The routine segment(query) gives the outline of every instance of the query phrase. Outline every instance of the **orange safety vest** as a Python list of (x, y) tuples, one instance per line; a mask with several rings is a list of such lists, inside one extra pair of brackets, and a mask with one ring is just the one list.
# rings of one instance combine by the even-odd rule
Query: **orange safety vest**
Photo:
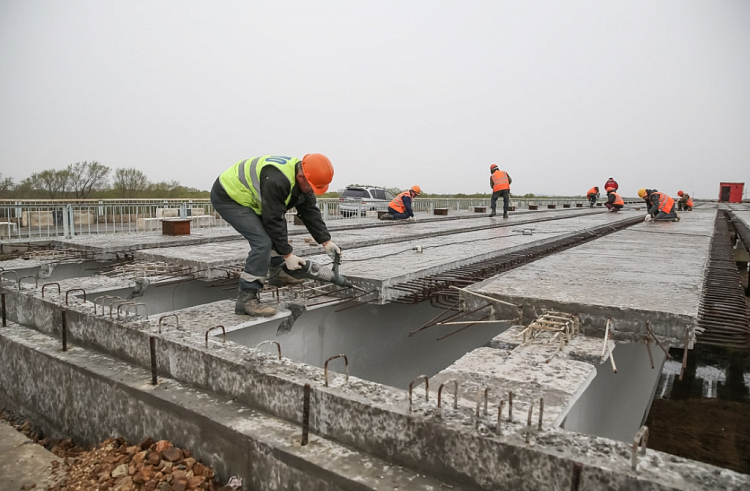
[(405, 206), (403, 202), (403, 197), (406, 196), (412, 197), (410, 195), (410, 191), (406, 190), (398, 195), (389, 203), (389, 207), (394, 209), (399, 213), (404, 213), (406, 210)]
[(598, 192), (595, 187), (593, 187), (588, 191), (587, 196), (587, 197), (593, 194), (597, 194)]
[(658, 210), (667, 213), (672, 213), (674, 206), (674, 200), (666, 194), (658, 191), (654, 191), (651, 195), (657, 195), (659, 199)]
[(613, 204), (613, 205), (617, 205), (624, 206), (624, 202), (620, 195), (617, 193), (615, 192), (611, 193), (615, 195), (615, 200)]
[(688, 195), (687, 202), (686, 200), (686, 205), (690, 207), (693, 207), (693, 202), (692, 198)]
[(493, 186), (493, 192), (505, 190), (509, 190), (509, 181), (508, 176), (506, 172), (499, 170), (497, 170), (492, 174), (491, 179)]

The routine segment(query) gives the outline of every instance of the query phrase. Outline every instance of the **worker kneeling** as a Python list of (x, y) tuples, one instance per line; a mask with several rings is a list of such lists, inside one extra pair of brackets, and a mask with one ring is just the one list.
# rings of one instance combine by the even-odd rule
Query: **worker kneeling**
[(415, 219), (412, 207), (412, 200), (421, 194), (421, 188), (416, 185), (410, 188), (410, 189), (399, 194), (390, 202), (386, 213), (380, 217), (381, 220), (396, 219), (408, 219), (415, 220)]
[(284, 274), (280, 267), (285, 264), (289, 270), (300, 270), (307, 262), (295, 255), (289, 242), (285, 215), (288, 209), (296, 208), (297, 214), (315, 240), (322, 245), (329, 256), (335, 257), (341, 251), (331, 239), (316, 203), (315, 194), (324, 194), (334, 175), (334, 169), (329, 159), (321, 154), (308, 154), (301, 159), (279, 156), (265, 156), (240, 161), (221, 174), (211, 189), (211, 201), (217, 213), (248, 241), (251, 248), (239, 280), (239, 290), (234, 313), (258, 316), (273, 316), (276, 312), (275, 307), (260, 302), (259, 292), (263, 287), (262, 280), (268, 278), (269, 266), (274, 270), (272, 277)]
[(617, 193), (614, 188), (607, 188), (606, 190), (608, 198), (607, 202), (605, 204), (609, 212), (617, 212), (622, 209), (624, 205), (624, 201), (621, 196)]
[(644, 221), (661, 220), (671, 220), (675, 219), (680, 220), (675, 209), (675, 201), (665, 193), (656, 190), (641, 188), (638, 192), (638, 196), (642, 198), (647, 203), (648, 211)]
[(600, 191), (598, 187), (599, 186), (595, 186), (590, 189), (587, 193), (587, 199), (588, 199), (590, 203), (590, 207), (596, 206), (595, 205), (600, 195)]
[(693, 205), (693, 201), (689, 194), (685, 193), (680, 189), (677, 194), (680, 197), (678, 201), (678, 211), (692, 211)]

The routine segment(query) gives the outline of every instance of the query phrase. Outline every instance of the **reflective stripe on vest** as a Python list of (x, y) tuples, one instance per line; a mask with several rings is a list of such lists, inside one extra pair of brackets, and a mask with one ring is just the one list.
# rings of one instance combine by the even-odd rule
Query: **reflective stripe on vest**
[(665, 213), (669, 213), (673, 210), (674, 204), (674, 200), (670, 197), (664, 193), (656, 191), (651, 194), (656, 194), (659, 199), (658, 210)]
[(505, 190), (509, 189), (509, 180), (506, 172), (500, 170), (496, 170), (491, 177), (493, 185), (493, 192), (498, 191)]
[(403, 196), (410, 196), (410, 191), (404, 191), (396, 196), (389, 204), (389, 207), (394, 209), (399, 213), (405, 213), (406, 209), (403, 200)]
[(260, 173), (265, 166), (271, 165), (279, 169), (290, 182), (290, 191), (285, 201), (286, 206), (291, 201), (292, 191), (295, 185), (296, 165), (300, 160), (295, 158), (276, 156), (255, 157), (248, 166), (248, 158), (235, 164), (220, 175), (219, 179), (224, 189), (231, 198), (239, 204), (250, 208), (258, 214), (262, 214), (262, 198), (260, 188)]
[(621, 197), (620, 195), (615, 192), (611, 193), (615, 195), (615, 200), (613, 204), (613, 205), (617, 205), (624, 206), (624, 201)]

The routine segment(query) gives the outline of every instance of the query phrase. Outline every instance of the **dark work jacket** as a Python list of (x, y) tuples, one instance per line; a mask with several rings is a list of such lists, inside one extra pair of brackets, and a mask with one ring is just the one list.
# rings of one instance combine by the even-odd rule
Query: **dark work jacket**
[(608, 193), (608, 198), (607, 203), (613, 205), (616, 199), (616, 196), (614, 192), (612, 193)]
[(290, 190), (290, 181), (278, 169), (271, 165), (267, 165), (260, 172), (260, 186), (262, 201), (262, 222), (265, 230), (271, 238), (274, 250), (282, 256), (291, 253), (293, 249), (288, 240), (287, 222), (285, 216), (287, 209), (296, 208), (297, 215), (303, 222), (315, 241), (321, 244), (331, 239), (328, 231), (319, 209), (316, 205), (316, 198), (313, 192), (303, 193), (296, 184), (293, 188), (291, 200), (287, 206), (285, 202)]
[[(647, 189), (647, 199), (646, 201), (649, 206), (648, 213), (655, 217), (659, 212), (659, 199), (658, 195), (654, 194), (657, 190), (653, 189)], [(674, 205), (672, 210), (666, 210), (666, 213), (669, 213), (674, 210)]]

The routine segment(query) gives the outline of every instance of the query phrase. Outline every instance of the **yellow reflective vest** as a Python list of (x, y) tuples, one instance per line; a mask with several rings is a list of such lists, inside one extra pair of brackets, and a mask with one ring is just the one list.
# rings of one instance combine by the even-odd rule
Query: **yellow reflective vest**
[(231, 198), (239, 204), (253, 209), (258, 215), (262, 215), (262, 199), (260, 187), (260, 175), (263, 168), (270, 165), (279, 169), (290, 182), (290, 191), (285, 201), (285, 205), (289, 205), (292, 195), (292, 191), (296, 183), (296, 164), (301, 161), (295, 158), (270, 155), (239, 161), (220, 175), (219, 179), (223, 188)]

